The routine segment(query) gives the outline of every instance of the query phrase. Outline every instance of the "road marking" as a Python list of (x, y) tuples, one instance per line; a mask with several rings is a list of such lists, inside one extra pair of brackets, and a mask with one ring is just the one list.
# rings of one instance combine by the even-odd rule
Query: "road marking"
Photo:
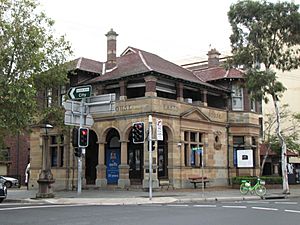
[(248, 207), (246, 206), (230, 206), (226, 205), (228, 206), (221, 206), (224, 208), (240, 208), (243, 209)]
[(166, 206), (175, 207), (188, 207), (190, 205), (174, 205), (170, 204)]
[(253, 209), (263, 210), (272, 211), (278, 211), (278, 209), (274, 208), (270, 208), (256, 207), (250, 207)]
[(299, 204), (296, 202), (273, 202), (276, 204), (281, 204), (294, 205)]
[(212, 208), (217, 206), (215, 205), (193, 205), (193, 207), (205, 207)]
[(265, 201), (246, 201), (246, 203), (255, 204), (268, 204), (271, 202)]
[(86, 204), (77, 204), (73, 205), (50, 205), (34, 206), (26, 206), (18, 207), (4, 208), (0, 208), (0, 211), (18, 210), (27, 209), (31, 209), (46, 208), (67, 207), (82, 206), (86, 206)]
[(300, 213), (300, 211), (294, 210), (283, 210), (286, 212), (296, 213)]

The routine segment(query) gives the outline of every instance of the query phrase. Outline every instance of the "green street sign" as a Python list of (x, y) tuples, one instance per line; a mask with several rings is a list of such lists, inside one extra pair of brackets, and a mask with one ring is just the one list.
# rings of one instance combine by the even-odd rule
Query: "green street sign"
[(88, 86), (83, 86), (73, 87), (69, 89), (68, 94), (69, 98), (72, 99), (80, 99), (90, 97), (91, 95), (92, 90), (92, 86), (90, 85), (86, 85)]

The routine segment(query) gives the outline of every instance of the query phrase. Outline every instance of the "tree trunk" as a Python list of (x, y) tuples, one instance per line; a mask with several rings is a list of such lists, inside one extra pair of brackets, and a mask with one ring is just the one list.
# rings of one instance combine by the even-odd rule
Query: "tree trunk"
[(265, 163), (267, 158), (268, 158), (270, 149), (270, 146), (269, 143), (265, 154), (262, 162), (260, 172), (260, 176), (262, 176)]
[(282, 164), (281, 162), (282, 168), (282, 179), (283, 193), (285, 194), (289, 194), (288, 173), (287, 175), (287, 153), (286, 144), (284, 139), (281, 133), (281, 126), (280, 117), (278, 100), (276, 95), (272, 95), (276, 114), (276, 119), (277, 123), (276, 132), (281, 144), (281, 158)]

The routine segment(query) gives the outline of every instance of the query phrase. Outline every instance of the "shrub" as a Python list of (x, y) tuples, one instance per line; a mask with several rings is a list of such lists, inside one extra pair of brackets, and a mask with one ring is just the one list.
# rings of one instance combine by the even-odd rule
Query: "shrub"
[[(241, 181), (244, 180), (248, 180), (250, 181), (252, 185), (256, 183), (257, 179), (257, 177), (255, 176), (237, 176), (232, 178), (232, 184), (241, 184)], [(266, 185), (271, 184), (281, 184), (282, 182), (282, 177), (267, 176), (263, 176), (259, 178), (262, 180), (264, 180)]]

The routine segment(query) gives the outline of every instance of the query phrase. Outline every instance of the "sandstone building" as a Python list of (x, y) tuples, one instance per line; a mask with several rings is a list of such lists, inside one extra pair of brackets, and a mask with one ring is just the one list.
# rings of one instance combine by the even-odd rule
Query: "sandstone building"
[[(153, 153), (153, 187), (159, 187), (161, 180), (168, 180), (174, 188), (193, 187), (188, 178), (192, 176), (199, 176), (203, 173), (210, 181), (209, 186), (228, 185), (231, 177), (238, 175), (258, 175), (260, 163), (258, 145), (261, 133), (261, 104), (251, 100), (248, 92), (243, 86), (243, 75), (241, 71), (234, 69), (226, 70), (222, 67), (218, 52), (214, 49), (208, 51), (208, 63), (194, 63), (182, 66), (176, 65), (154, 54), (129, 46), (118, 58), (116, 54), (117, 33), (112, 30), (107, 33), (107, 62), (100, 62), (84, 58), (73, 60), (69, 75), (71, 86), (92, 85), (93, 96), (111, 93), (116, 93), (116, 103), (115, 112), (98, 114), (93, 117), (95, 122), (90, 131), (89, 145), (86, 150), (86, 154), (83, 160), (83, 185), (99, 187), (116, 186), (121, 188), (136, 187), (144, 188), (148, 186), (149, 172), (148, 143), (134, 144), (132, 140), (132, 123), (137, 122), (144, 122), (147, 131), (148, 126), (148, 116), (153, 115), (153, 133), (155, 138), (157, 119), (161, 120), (163, 125), (163, 141), (155, 141), (155, 149)], [(73, 189), (77, 183), (77, 163), (70, 140), (70, 132), (60, 134), (56, 128), (49, 130), (49, 157), (52, 171), (55, 181), (53, 185), (55, 189)], [(30, 188), (36, 188), (42, 162), (43, 130), (36, 127), (31, 135), (31, 173)], [(243, 149), (252, 150), (253, 166), (244, 168), (238, 168), (237, 161), (237, 152)], [(66, 92), (66, 88), (62, 87), (55, 93), (63, 96)], [(112, 169), (109, 163), (114, 155), (116, 166)], [(192, 149), (197, 147), (203, 147), (202, 155)], [(48, 91), (44, 96), (51, 96), (54, 92)]]

